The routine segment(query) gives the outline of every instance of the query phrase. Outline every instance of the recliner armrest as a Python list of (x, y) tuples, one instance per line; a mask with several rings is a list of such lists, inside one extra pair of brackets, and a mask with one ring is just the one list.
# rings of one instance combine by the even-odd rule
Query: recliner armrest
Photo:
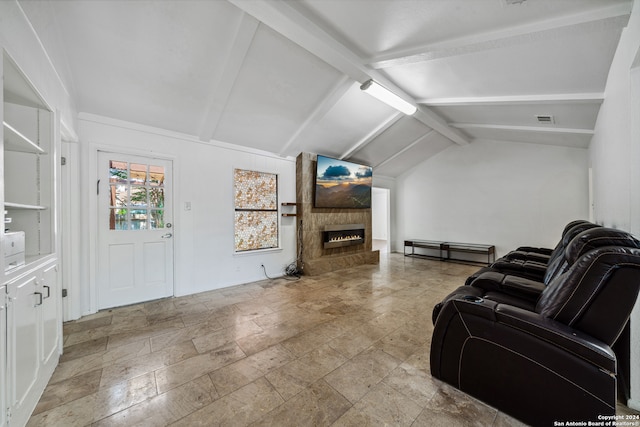
[(550, 256), (553, 251), (553, 249), (547, 248), (534, 247), (526, 246), (521, 246), (516, 249), (516, 251), (529, 252), (533, 252), (542, 254)]
[(489, 267), (493, 270), (501, 272), (505, 274), (531, 278), (535, 280), (543, 280), (547, 270), (547, 264), (545, 264), (538, 262), (526, 260), (514, 260), (511, 262), (508, 260), (498, 260)]
[(502, 259), (511, 260), (527, 260), (541, 263), (546, 264), (550, 261), (550, 255), (543, 254), (535, 252), (521, 251), (514, 251), (505, 255)]
[(502, 287), (506, 293), (513, 294), (515, 293), (530, 297), (534, 300), (538, 300), (537, 299), (545, 288), (545, 284), (541, 282), (529, 279), (511, 275), (504, 276), (502, 283)]
[(480, 274), (472, 280), (470, 282), (468, 285), (474, 287), (486, 290), (487, 291), (500, 291), (502, 282), (506, 276), (506, 274), (496, 271), (487, 271)]
[[(616, 356), (612, 349), (605, 343), (587, 334), (534, 312), (474, 296), (455, 296), (445, 303), (435, 325), (432, 342), (441, 340), (447, 328), (442, 326), (449, 323), (452, 316), (456, 315), (463, 319), (469, 319), (465, 323), (465, 331), (472, 336), (497, 338), (493, 327), (487, 325), (501, 325), (510, 329), (519, 335), (526, 334), (536, 341), (548, 343), (565, 352), (571, 354), (608, 372), (616, 374)], [(470, 321), (474, 317), (478, 321)]]
[[(474, 296), (459, 296), (448, 301), (446, 305), (453, 304), (456, 310), (461, 316), (470, 315), (476, 316), (492, 322), (503, 324), (533, 336), (537, 339), (548, 342), (593, 364), (609, 372), (616, 373), (616, 356), (612, 349), (606, 344), (593, 337), (554, 320), (520, 308), (487, 300)], [(474, 334), (474, 328), (472, 324), (467, 324), (470, 334)]]
[(493, 271), (489, 271), (481, 274), (470, 282), (469, 286), (482, 289), (488, 292), (495, 291), (522, 298), (531, 301), (536, 301), (541, 293), (546, 288), (543, 282)]
[(578, 356), (612, 373), (616, 373), (616, 358), (612, 349), (604, 343), (588, 335), (552, 319), (544, 317), (537, 313), (500, 303), (495, 309), (495, 314), (497, 321), (514, 327), (538, 337)]

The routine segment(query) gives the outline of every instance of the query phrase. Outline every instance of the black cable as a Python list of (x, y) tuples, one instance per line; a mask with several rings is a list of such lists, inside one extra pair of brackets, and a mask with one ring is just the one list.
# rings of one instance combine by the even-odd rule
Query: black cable
[[(295, 275), (296, 277), (295, 279), (287, 277), (289, 275), (285, 275), (280, 277), (283, 278), (283, 279), (291, 281), (296, 281), (300, 279), (301, 278), (299, 275)], [(270, 277), (267, 273), (264, 264), (261, 265), (261, 266), (263, 270), (264, 274), (267, 279), (272, 280), (276, 279), (277, 278)]]
[[(300, 221), (298, 229), (297, 238), (298, 253), (295, 261), (286, 266), (284, 270), (285, 275), (282, 276), (285, 280), (296, 281), (301, 278), (301, 270), (298, 269), (298, 263), (302, 263), (302, 221)], [(275, 280), (271, 277), (267, 274), (264, 264), (262, 264), (263, 271), (266, 278), (270, 280)], [(287, 277), (295, 277), (295, 279), (291, 279)]]
[(266, 269), (263, 263), (261, 266), (263, 270), (265, 277), (270, 280), (271, 280), (275, 279), (271, 277), (267, 274)]

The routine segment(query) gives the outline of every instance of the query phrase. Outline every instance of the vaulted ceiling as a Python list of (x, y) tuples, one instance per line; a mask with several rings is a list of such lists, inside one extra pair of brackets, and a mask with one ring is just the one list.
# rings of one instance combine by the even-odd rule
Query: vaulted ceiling
[[(620, 35), (628, 20), (632, 4), (631, 0), (264, 0), (145, 0), (39, 1), (19, 1), (77, 104), (79, 111), (193, 135), (204, 141), (217, 140), (292, 157), (304, 151), (372, 164), (377, 175), (397, 176), (453, 144), (466, 144), (485, 139), (587, 148), (604, 95), (606, 78)], [(371, 77), (419, 107), (416, 114), (408, 117), (362, 92), (359, 85)], [(552, 116), (541, 123), (537, 116)]]

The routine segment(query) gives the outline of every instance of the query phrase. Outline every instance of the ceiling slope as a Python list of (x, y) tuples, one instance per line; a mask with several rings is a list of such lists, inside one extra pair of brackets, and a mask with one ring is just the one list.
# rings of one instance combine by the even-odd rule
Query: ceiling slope
[[(74, 97), (80, 112), (185, 133), (205, 141), (216, 140), (294, 157), (303, 151), (370, 163), (378, 175), (397, 176), (448, 147), (485, 139), (586, 148), (589, 144), (603, 95), (606, 78), (621, 32), (629, 19), (631, 0), (528, 0), (511, 6), (504, 0), (297, 0), (231, 0), (227, 1), (167, 0), (114, 1), (34, 0), (19, 2)], [(419, 107), (412, 117), (403, 115), (359, 90), (359, 85), (371, 77)], [(540, 115), (553, 118), (539, 123)]]

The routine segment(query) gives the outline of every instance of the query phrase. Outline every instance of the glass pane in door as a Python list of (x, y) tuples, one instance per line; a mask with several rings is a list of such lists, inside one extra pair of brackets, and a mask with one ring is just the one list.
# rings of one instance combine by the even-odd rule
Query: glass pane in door
[(128, 204), (128, 186), (119, 184), (121, 185), (111, 185), (109, 193), (109, 206), (116, 207), (126, 207)]
[(124, 183), (128, 182), (128, 162), (123, 162), (111, 160), (109, 166), (110, 169), (109, 180), (112, 183)]
[(134, 184), (140, 184), (144, 185), (147, 181), (147, 165), (141, 164), (131, 163), (130, 171), (131, 183)]
[(152, 186), (162, 186), (164, 183), (164, 175), (165, 177), (164, 167), (151, 165), (149, 167), (149, 184)]
[(164, 211), (162, 210), (151, 210), (150, 213), (149, 225), (150, 229), (160, 229), (165, 228), (164, 223)]
[(127, 211), (126, 209), (117, 208), (113, 208), (109, 210), (109, 226), (110, 230), (128, 230)]
[(147, 210), (143, 209), (139, 210), (140, 209), (130, 210), (130, 230), (144, 230), (148, 229), (147, 224)]
[(150, 207), (159, 208), (164, 208), (164, 188), (149, 188), (149, 203)]
[(148, 192), (146, 187), (136, 186), (131, 186), (131, 207), (142, 208), (148, 206), (147, 195)]

